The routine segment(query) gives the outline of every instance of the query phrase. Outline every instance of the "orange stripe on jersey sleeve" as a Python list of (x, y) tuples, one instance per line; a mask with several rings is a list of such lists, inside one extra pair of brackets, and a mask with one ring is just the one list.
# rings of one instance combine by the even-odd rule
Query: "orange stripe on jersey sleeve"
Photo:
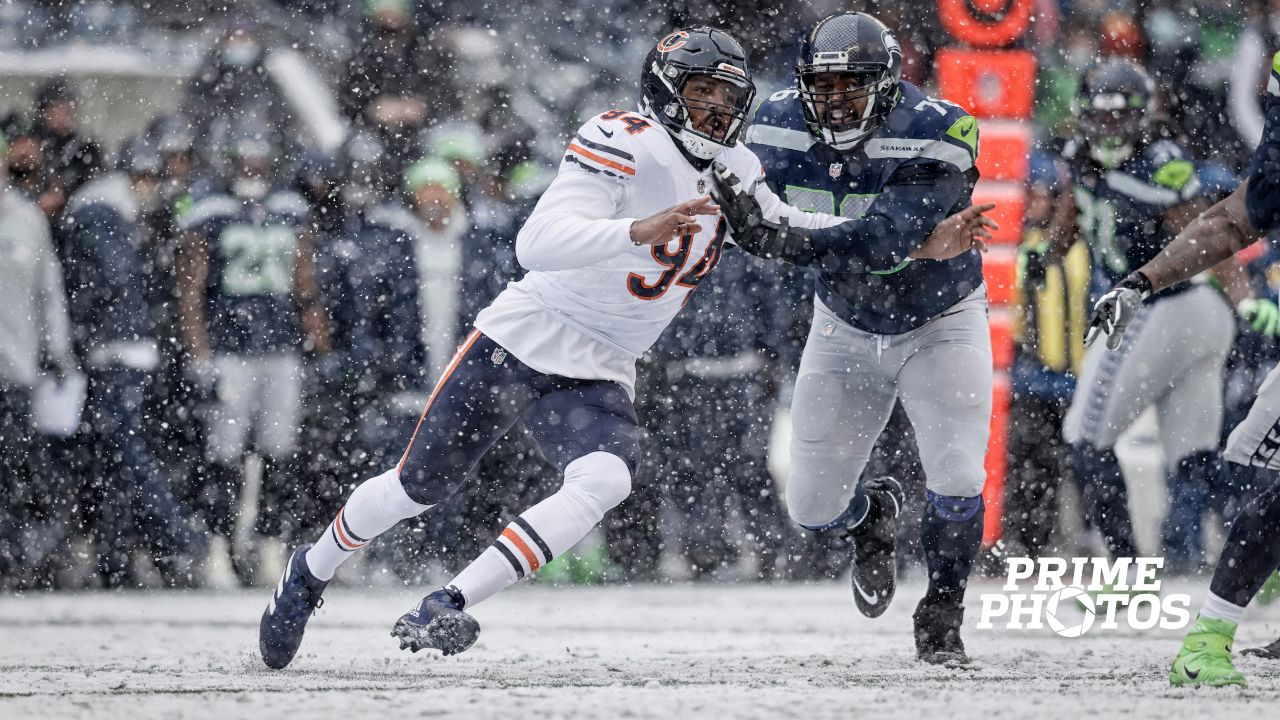
[(568, 150), (578, 154), (597, 163), (617, 170), (631, 176), (635, 176), (635, 169), (593, 153), (572, 142), (568, 146)]

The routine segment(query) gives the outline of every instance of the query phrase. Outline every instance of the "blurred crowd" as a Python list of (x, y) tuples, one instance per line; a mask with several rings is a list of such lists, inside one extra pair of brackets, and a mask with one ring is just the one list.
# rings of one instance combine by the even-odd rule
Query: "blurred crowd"
[[(48, 77), (27, 104), (0, 117), (0, 236), (0, 587), (252, 584), (276, 577), (286, 546), (317, 535), (355, 484), (397, 461), (434, 381), (477, 311), (521, 272), (514, 255), (514, 235), (556, 168), (566, 134), (589, 114), (634, 103), (639, 60), (664, 28), (695, 21), (725, 25), (749, 46), (762, 92), (785, 86), (800, 33), (818, 17), (850, 5), (871, 11), (897, 30), (907, 58), (904, 78), (930, 88), (933, 54), (946, 40), (934, 17), (909, 2), (713, 3), (524, 3), (301, 0), (251, 3), (19, 0), (0, 6), (0, 55), (8, 59), (95, 46), (201, 48), (179, 106), (162, 109), (115, 148), (88, 136), (76, 79)], [(642, 365), (638, 410), (646, 431), (646, 458), (632, 496), (608, 518), (601, 533), (541, 573), (552, 580), (809, 579), (840, 574), (850, 555), (839, 541), (798, 536), (781, 508), (769, 452), (810, 318), (807, 277), (730, 252)], [(1007, 552), (1043, 552), (1054, 540), (1058, 489), (1070, 471), (1043, 423), (1061, 423), (1080, 355), (1077, 335), (1050, 344), (1039, 331), (1046, 313), (1067, 313), (1088, 303), (1088, 270), (1076, 253), (1047, 264), (1035, 251), (1060, 181), (1051, 158), (1074, 129), (1070, 107), (1080, 73), (1101, 56), (1137, 57), (1159, 79), (1166, 115), (1199, 157), (1202, 182), (1220, 191), (1233, 187), (1262, 124), (1255, 99), (1268, 54), (1280, 45), (1280, 8), (1266, 2), (1042, 0), (1032, 41), (1041, 64), (1022, 277), (1086, 277), (1056, 302), (1026, 291), (1014, 371), (1006, 529)], [(363, 582), (418, 581), (473, 558), (507, 515), (551, 491), (559, 479), (518, 426), (484, 460), (461, 493), (367, 553)], [(273, 51), (299, 50), (319, 69), (346, 129), (327, 149), (308, 138), (299, 110), (266, 69)], [(1229, 430), (1277, 355), (1273, 342), (1241, 332), (1227, 385)], [(894, 474), (922, 488), (909, 425), (897, 412), (867, 472)], [(1251, 261), (1260, 290), (1274, 296), (1271, 256)], [(915, 532), (906, 513), (903, 562), (910, 562)]]

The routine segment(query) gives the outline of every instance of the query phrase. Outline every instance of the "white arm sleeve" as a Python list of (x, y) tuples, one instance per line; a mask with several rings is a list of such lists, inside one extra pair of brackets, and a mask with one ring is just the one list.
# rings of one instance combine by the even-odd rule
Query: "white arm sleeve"
[(829, 227), (840, 224), (850, 219), (825, 213), (804, 211), (787, 204), (772, 191), (761, 176), (755, 181), (754, 194), (761, 207), (765, 219), (776, 222), (785, 216), (791, 226), (803, 228), (820, 228)]
[(635, 219), (617, 217), (626, 189), (619, 181), (600, 175), (591, 175), (584, 171), (568, 169), (561, 171), (542, 196), (517, 236), (516, 253), (520, 265), (529, 270), (540, 271), (564, 270), (589, 265), (627, 252), (634, 247), (630, 239), (630, 228)]

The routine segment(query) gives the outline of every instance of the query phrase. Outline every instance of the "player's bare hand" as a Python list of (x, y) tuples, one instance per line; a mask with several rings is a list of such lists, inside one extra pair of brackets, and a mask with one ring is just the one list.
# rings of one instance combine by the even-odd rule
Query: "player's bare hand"
[(696, 217), (719, 215), (720, 208), (710, 196), (703, 196), (693, 200), (685, 201), (644, 219), (635, 221), (630, 228), (630, 238), (635, 245), (655, 245), (664, 244), (681, 236), (700, 232), (704, 228)]
[(938, 224), (922, 246), (910, 255), (914, 259), (945, 260), (954, 258), (972, 250), (987, 251), (987, 241), (992, 239), (991, 231), (998, 229), (999, 225), (995, 221), (983, 214), (995, 208), (995, 204), (988, 203), (969, 207), (945, 219)]

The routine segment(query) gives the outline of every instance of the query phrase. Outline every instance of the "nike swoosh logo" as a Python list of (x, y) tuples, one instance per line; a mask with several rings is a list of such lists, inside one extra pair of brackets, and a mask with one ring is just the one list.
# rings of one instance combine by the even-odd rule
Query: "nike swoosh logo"
[(597, 125), (597, 127), (600, 131), (604, 135), (609, 138), (613, 138), (614, 132), (606, 130), (601, 126)]
[(1189, 665), (1184, 665), (1184, 672), (1188, 678), (1193, 679), (1197, 679), (1200, 673), (1200, 670), (1192, 670)]
[(856, 579), (854, 578), (852, 583), (859, 596), (867, 603), (871, 605), (874, 605), (878, 603), (878, 593), (872, 593), (869, 595), (862, 589)]
[(974, 130), (974, 126), (970, 126), (967, 130), (963, 131), (962, 134), (964, 137), (968, 137), (968, 136), (973, 134)]

